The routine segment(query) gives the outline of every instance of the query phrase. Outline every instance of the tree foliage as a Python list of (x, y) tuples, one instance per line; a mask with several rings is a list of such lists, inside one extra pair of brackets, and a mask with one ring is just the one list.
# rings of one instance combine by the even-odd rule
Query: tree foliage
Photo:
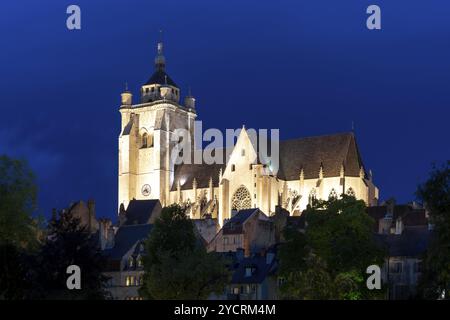
[[(54, 217), (50, 220), (47, 238), (39, 253), (34, 260), (33, 272), (32, 277), (34, 290), (31, 291), (31, 298), (44, 299), (102, 299), (106, 296), (105, 287), (107, 278), (101, 274), (105, 264), (105, 260), (97, 246), (95, 241), (83, 225), (80, 224), (80, 220), (69, 213), (61, 212), (58, 217)], [(81, 290), (68, 290), (66, 282), (69, 275), (66, 272), (68, 266), (75, 265), (80, 266), (81, 272)]]
[(450, 166), (450, 161), (448, 161), (440, 167), (434, 165), (427, 181), (420, 185), (416, 193), (418, 199), (423, 201), (429, 213), (430, 222), (434, 225), (433, 237), (423, 260), (423, 270), (418, 289), (419, 296), (427, 299), (450, 298)]
[(24, 160), (16, 160), (4, 155), (0, 157), (0, 245), (7, 243), (15, 246), (24, 248), (36, 244), (36, 231), (37, 223), (32, 219), (32, 214), (36, 207), (37, 190), (34, 175)]
[(280, 247), (280, 274), (285, 280), (281, 290), (284, 297), (294, 299), (360, 299), (379, 298), (383, 296), (382, 291), (374, 292), (367, 289), (365, 282), (367, 267), (373, 264), (382, 265), (385, 253), (376, 243), (373, 234), (373, 219), (367, 215), (365, 203), (352, 197), (343, 195), (341, 199), (331, 199), (327, 201), (317, 200), (305, 210), (307, 227), (304, 234), (295, 230), (285, 229), (285, 236), (286, 242)]
[(21, 299), (25, 298), (26, 292), (31, 287), (27, 277), (29, 257), (38, 246), (38, 229), (39, 225), (38, 220), (33, 219), (32, 214), (36, 207), (37, 188), (33, 173), (24, 160), (15, 160), (4, 155), (0, 157), (0, 299)]
[(228, 277), (228, 272), (222, 259), (216, 253), (207, 253), (205, 248), (195, 234), (193, 223), (186, 215), (184, 209), (177, 205), (173, 205), (162, 209), (161, 217), (155, 223), (149, 238), (146, 243), (146, 256), (144, 260), (144, 284), (139, 294), (149, 299), (206, 299), (211, 293), (223, 291)]

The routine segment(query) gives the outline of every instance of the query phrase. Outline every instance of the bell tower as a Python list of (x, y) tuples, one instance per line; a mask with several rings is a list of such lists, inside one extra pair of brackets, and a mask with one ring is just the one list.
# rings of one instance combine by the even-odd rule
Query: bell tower
[(166, 61), (163, 51), (163, 44), (161, 40), (157, 45), (157, 54), (154, 61), (154, 71), (148, 81), (140, 87), (140, 102), (133, 105), (133, 95), (127, 88), (122, 94), (121, 105), (119, 109), (121, 116), (121, 131), (119, 137), (118, 208), (126, 208), (132, 199), (142, 200), (153, 199), (159, 199), (163, 206), (170, 203), (169, 194), (173, 183), (174, 165), (171, 155), (172, 150), (177, 142), (173, 132), (178, 128), (187, 129), (193, 142), (194, 140), (194, 129), (196, 115), (195, 100), (190, 94), (185, 100), (185, 105), (180, 104), (181, 93), (179, 87), (166, 72)]

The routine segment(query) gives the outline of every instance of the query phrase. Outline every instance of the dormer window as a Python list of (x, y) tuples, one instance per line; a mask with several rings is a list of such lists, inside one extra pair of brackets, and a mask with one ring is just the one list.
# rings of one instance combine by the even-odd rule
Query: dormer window
[(257, 268), (249, 266), (245, 268), (245, 277), (250, 277), (255, 273), (256, 269)]
[(133, 268), (134, 266), (134, 261), (133, 257), (129, 257), (128, 262), (128, 266), (129, 268)]
[(137, 267), (141, 268), (142, 266), (143, 268), (143, 259), (140, 255), (137, 259)]

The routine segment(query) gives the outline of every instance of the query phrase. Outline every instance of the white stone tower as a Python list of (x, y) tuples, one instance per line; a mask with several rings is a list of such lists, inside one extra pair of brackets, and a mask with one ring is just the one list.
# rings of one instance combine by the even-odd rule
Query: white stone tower
[(171, 139), (176, 128), (183, 128), (189, 130), (191, 137), (191, 141), (194, 141), (194, 123), (196, 117), (195, 104), (195, 99), (189, 95), (184, 106), (180, 104), (180, 89), (165, 71), (166, 63), (163, 53), (163, 43), (159, 42), (157, 48), (157, 55), (155, 59), (155, 71), (148, 81), (140, 89), (140, 103), (133, 104), (132, 95), (127, 89), (122, 94), (121, 105), (119, 110), (121, 114), (121, 132), (119, 138), (119, 185), (118, 202), (119, 212), (127, 207), (130, 200), (135, 199), (141, 200), (154, 199), (159, 199), (163, 206), (169, 203), (169, 193), (173, 180), (174, 165), (171, 159), (171, 152), (176, 142)]

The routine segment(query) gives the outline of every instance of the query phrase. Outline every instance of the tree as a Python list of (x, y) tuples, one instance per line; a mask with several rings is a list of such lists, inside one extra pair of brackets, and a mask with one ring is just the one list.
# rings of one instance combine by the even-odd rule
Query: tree
[(433, 224), (434, 228), (431, 241), (427, 250), (423, 258), (423, 270), (422, 275), (419, 281), (418, 290), (419, 296), (426, 299), (450, 298), (450, 166), (450, 161), (448, 161), (440, 167), (433, 166), (429, 179), (418, 187), (416, 194), (417, 198), (424, 203), (429, 213), (430, 222)]
[(37, 223), (32, 219), (32, 214), (36, 208), (37, 188), (34, 175), (24, 160), (16, 160), (4, 155), (0, 157), (0, 245), (6, 243), (23, 248), (36, 244), (37, 236), (36, 238)]
[(385, 252), (376, 244), (373, 234), (373, 219), (367, 215), (364, 202), (343, 194), (341, 199), (317, 200), (302, 213), (306, 215), (306, 222), (307, 226), (305, 234), (295, 230), (285, 230), (285, 237), (287, 242), (280, 247), (280, 274), (285, 280), (285, 284), (281, 288), (283, 297), (298, 299), (359, 299), (378, 298), (383, 296), (383, 292), (374, 292), (367, 289), (365, 284), (366, 268), (370, 265), (383, 263)]
[(149, 238), (146, 243), (146, 255), (144, 259), (144, 284), (139, 293), (144, 297), (150, 299), (206, 299), (211, 293), (223, 291), (228, 277), (228, 272), (225, 266), (225, 262), (215, 253), (207, 253), (200, 240), (196, 238), (192, 221), (186, 215), (184, 209), (177, 205), (173, 205), (163, 209), (160, 217), (155, 223)]
[(38, 247), (38, 234), (39, 222), (37, 219), (33, 219), (32, 214), (36, 207), (37, 188), (33, 173), (24, 160), (15, 160), (4, 155), (0, 157), (0, 299), (23, 299), (30, 284), (27, 278), (29, 257)]
[[(69, 213), (65, 212), (61, 212), (58, 217), (53, 216), (49, 223), (47, 239), (39, 253), (34, 261), (35, 263), (31, 277), (33, 281), (33, 289), (30, 293), (30, 298), (39, 299), (101, 299), (105, 298), (106, 293), (104, 289), (107, 279), (102, 273), (105, 263), (105, 259), (96, 245), (95, 239), (91, 236), (84, 226), (80, 225), (80, 220)], [(81, 290), (68, 290), (66, 283), (67, 279), (70, 275), (66, 273), (67, 269), (71, 265), (76, 265), (80, 267), (81, 271)]]

